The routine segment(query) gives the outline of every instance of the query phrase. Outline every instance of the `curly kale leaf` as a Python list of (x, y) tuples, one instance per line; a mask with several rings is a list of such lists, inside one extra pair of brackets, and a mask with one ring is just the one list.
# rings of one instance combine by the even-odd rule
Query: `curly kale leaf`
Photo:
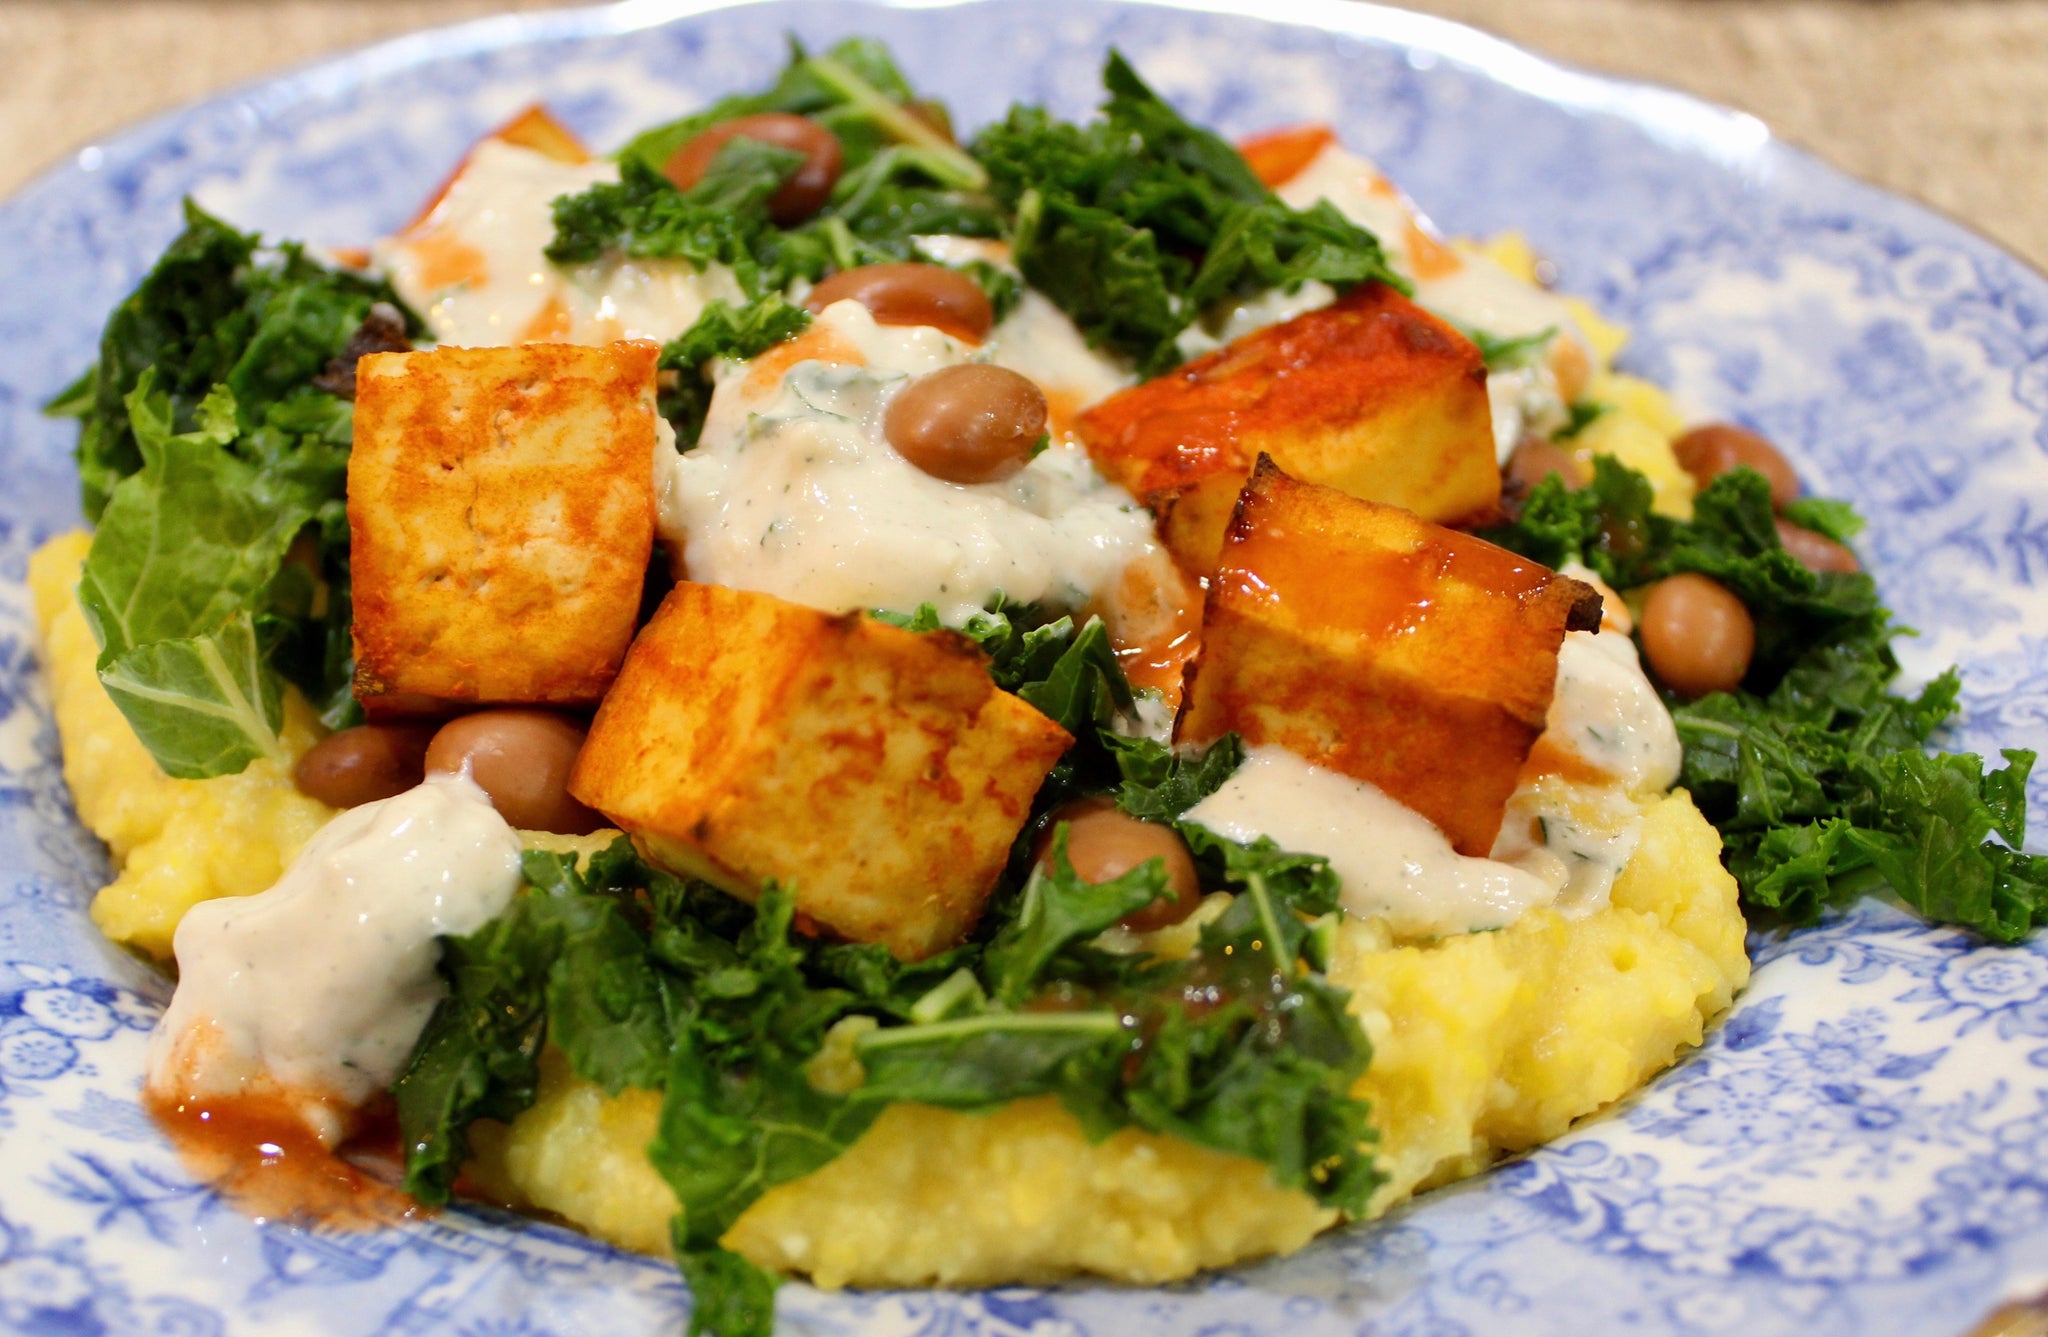
[[(1930, 921), (1960, 925), (1997, 941), (2016, 941), (2048, 915), (2048, 861), (2020, 852), (2024, 831), (2023, 787), (2033, 754), (2008, 751), (2006, 769), (1989, 771), (1975, 754), (1929, 755), (1926, 747), (1957, 709), (1958, 681), (1952, 669), (1910, 697), (1892, 691), (1899, 667), (1890, 645), (1896, 633), (1868, 575), (1811, 572), (1784, 550), (1776, 531), (1767, 481), (1744, 468), (1716, 478), (1698, 497), (1689, 522), (1651, 514), (1647, 480), (1603, 457), (1589, 486), (1573, 492), (1553, 477), (1534, 489), (1517, 521), (1485, 536), (1550, 565), (1580, 559), (1616, 589), (1629, 590), (1681, 572), (1708, 575), (1739, 595), (1756, 624), (1756, 653), (1741, 688), (1671, 704), (1685, 755), (1679, 781), (1722, 834), (1726, 860), (1750, 906), (1798, 924), (1884, 887)], [(1852, 536), (1861, 521), (1841, 502), (1798, 508), (1794, 519), (1836, 537)]]
[[(866, 39), (852, 39), (816, 56), (793, 44), (789, 63), (770, 90), (723, 99), (705, 111), (648, 131), (621, 150), (620, 180), (556, 201), (556, 236), (547, 253), (559, 264), (583, 263), (609, 253), (731, 266), (750, 299), (782, 291), (798, 280), (814, 281), (830, 270), (921, 258), (914, 239), (930, 234), (993, 237), (1002, 234), (1005, 215), (985, 190), (985, 170), (951, 141), (941, 109), (918, 99), (883, 47)], [(803, 159), (795, 153), (741, 137), (725, 144), (704, 179), (686, 191), (677, 189), (662, 173), (672, 154), (695, 136), (725, 121), (766, 112), (805, 115), (835, 134), (843, 148), (841, 171), (821, 212), (793, 227), (778, 227), (768, 218), (766, 201)], [(983, 279), (998, 297), (1003, 284)]]
[(717, 363), (724, 360), (746, 361), (809, 328), (811, 313), (770, 291), (736, 308), (723, 300), (712, 301), (686, 331), (664, 346), (660, 362), (661, 370), (674, 373), (674, 385), (664, 385), (659, 394), (659, 409), (674, 427), (680, 448), (693, 447), (702, 429), (714, 388), (712, 378)]
[(143, 467), (140, 447), (128, 414), (128, 402), (146, 373), (154, 373), (154, 389), (168, 399), (172, 432), (188, 432), (198, 426), (200, 404), (217, 385), (232, 395), (242, 432), (255, 432), (276, 405), (332, 398), (314, 387), (314, 380), (344, 348), (376, 302), (396, 302), (385, 284), (314, 262), (296, 244), (265, 251), (258, 237), (235, 230), (188, 200), (184, 206), (185, 227), (141, 283), (108, 317), (94, 367), (49, 405), (49, 411), (82, 421), (78, 457), (86, 518), (97, 521), (116, 483)]
[(1191, 124), (1149, 88), (1120, 55), (1111, 53), (1102, 76), (1108, 95), (1101, 119), (1083, 127), (1057, 120), (1040, 108), (1018, 107), (975, 139), (972, 152), (988, 170), (993, 194), (1015, 211), (1014, 256), (1023, 276), (1071, 316), (1092, 344), (1130, 356), (1143, 374), (1158, 374), (1181, 361), (1176, 338), (1214, 303), (1315, 280), (1343, 288), (1374, 280), (1400, 286), (1377, 239), (1324, 203), (1305, 211), (1289, 208), (1260, 183), (1242, 157), (1215, 133)]

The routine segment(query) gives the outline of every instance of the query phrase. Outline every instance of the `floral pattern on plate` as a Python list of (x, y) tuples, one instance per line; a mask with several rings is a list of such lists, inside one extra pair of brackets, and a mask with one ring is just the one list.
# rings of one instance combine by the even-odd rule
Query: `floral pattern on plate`
[[(402, 222), (474, 135), (538, 98), (599, 144), (769, 74), (790, 31), (815, 44), (863, 31), (890, 42), (914, 78), (975, 125), (1019, 99), (1085, 111), (1104, 46), (1116, 44), (1186, 110), (1233, 133), (1303, 119), (1330, 119), (1456, 233), (1519, 227), (1558, 265), (1564, 283), (1636, 329), (1625, 366), (1673, 386), (1693, 410), (1749, 421), (1785, 446), (1820, 491), (1853, 499), (1873, 521), (1864, 549), (1900, 616), (1924, 634), (1906, 647), (1913, 672), (1964, 663), (1966, 716), (1951, 745), (1989, 750), (2048, 738), (2048, 281), (1961, 229), (1774, 143), (1755, 121), (1668, 93), (1567, 71), (1463, 28), (1387, 9), (1307, 0), (1240, 13), (1094, 0), (897, 8), (785, 0), (730, 9), (650, 3), (497, 20), (403, 40), (269, 81), (151, 122), (93, 148), (0, 207), (0, 452), (10, 484), (0, 496), (0, 1332), (36, 1333), (454, 1332), (470, 1337), (676, 1330), (689, 1302), (672, 1270), (545, 1224), (468, 1208), (370, 1234), (249, 1222), (189, 1179), (136, 1104), (144, 1042), (168, 985), (97, 938), (84, 913), (106, 859), (69, 813), (21, 581), (33, 545), (78, 521), (66, 425), (43, 422), (35, 407), (89, 361), (100, 320), (174, 233), (188, 191), (240, 224), (339, 246)], [(1636, 1098), (1545, 1149), (1278, 1261), (1151, 1291), (1089, 1284), (970, 1293), (782, 1294), (789, 1332), (945, 1337), (1076, 1334), (1547, 1333), (1954, 1334), (2004, 1296), (2048, 1285), (2048, 948), (1992, 949), (1872, 903), (1811, 932), (1756, 943), (1756, 981), (1707, 1044)]]

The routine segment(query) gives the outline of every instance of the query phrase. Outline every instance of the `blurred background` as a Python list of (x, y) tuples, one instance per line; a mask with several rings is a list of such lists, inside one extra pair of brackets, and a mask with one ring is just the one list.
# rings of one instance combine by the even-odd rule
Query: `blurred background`
[[(1925, 201), (1986, 233), (2041, 268), (2048, 268), (2048, 0), (1410, 0), (1408, 6), (1467, 22), (1566, 62), (1673, 85), (1756, 114), (1787, 138), (1864, 178)], [(291, 65), (402, 32), (505, 11), (557, 7), (564, 0), (0, 0), (0, 194), (122, 124)]]

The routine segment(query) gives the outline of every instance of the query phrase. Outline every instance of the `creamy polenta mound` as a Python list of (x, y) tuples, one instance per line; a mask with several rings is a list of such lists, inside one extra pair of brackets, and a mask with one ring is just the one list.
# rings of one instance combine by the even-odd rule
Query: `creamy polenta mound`
[[(1735, 881), (1720, 867), (1720, 838), (1680, 790), (1646, 810), (1640, 843), (1604, 909), (1576, 921), (1542, 908), (1499, 930), (1397, 946), (1380, 920), (1346, 920), (1331, 971), (1373, 1043), (1372, 1064), (1355, 1091), (1371, 1103), (1383, 1183), (1367, 1215), (1547, 1140), (1629, 1094), (1700, 1038), (1749, 978)], [(1080, 1272), (1148, 1284), (1298, 1248), (1338, 1218), (1302, 1192), (1275, 1187), (1263, 1164), (1128, 1127), (1095, 1144), (1049, 1096), (977, 1117), (914, 1104), (890, 1107), (849, 1151), (809, 1176), (767, 1192), (721, 1242), (763, 1267), (806, 1275), (822, 1286), (976, 1285), (1048, 1281)], [(96, 647), (72, 594), (89, 539), (74, 533), (49, 542), (30, 566), (68, 780), (80, 818), (107, 842), (119, 872), (93, 903), (93, 919), (115, 941), (165, 960), (179, 917), (200, 900), (263, 891), (333, 811), (296, 792), (286, 763), (260, 760), (241, 774), (192, 782), (161, 774), (96, 678)], [(517, 1207), (553, 1214), (620, 1246), (666, 1256), (676, 1198), (645, 1157), (662, 1098), (645, 1090), (608, 1098), (551, 1051), (544, 1056), (539, 1100), (511, 1125), (477, 1124), (468, 1179), (486, 1194)], [(1602, 370), (1590, 394), (1610, 406), (1580, 448), (1614, 453), (1654, 480), (1660, 511), (1689, 512), (1692, 482), (1669, 454), (1678, 419), (1654, 386)], [(296, 694), (288, 697), (284, 748), (295, 759), (322, 731)], [(527, 835), (528, 845), (589, 852), (610, 840), (609, 832), (574, 840)], [(1490, 252), (1515, 268), (1511, 242)]]
[[(336, 812), (296, 789), (288, 760), (258, 759), (242, 772), (199, 781), (165, 777), (101, 684), (96, 668), (99, 648), (74, 593), (91, 536), (77, 531), (50, 540), (30, 560), (29, 582), (43, 639), (45, 678), (62, 743), (64, 775), (80, 820), (106, 843), (119, 873), (96, 897), (90, 910), (95, 924), (112, 940), (165, 962), (172, 957), (172, 936), (185, 911), (206, 899), (256, 894), (271, 886), (309, 838)], [(294, 759), (325, 733), (303, 695), (288, 689), (280, 736), (287, 755)]]
[[(1638, 852), (1615, 884), (1610, 907), (1578, 922), (1538, 909), (1505, 930), (1395, 947), (1375, 921), (1347, 921), (1331, 979), (1347, 989), (1373, 1045), (1372, 1067), (1355, 1090), (1373, 1103), (1379, 1169), (1389, 1178), (1372, 1201), (1370, 1215), (1559, 1135), (1574, 1121), (1623, 1098), (1697, 1042), (1749, 978), (1735, 881), (1719, 865), (1720, 838), (1680, 790), (1647, 811)], [(737, 1222), (722, 1243), (764, 1267), (807, 1274), (820, 1286), (961, 1286), (1047, 1281), (1082, 1272), (1145, 1285), (1300, 1247), (1338, 1219), (1303, 1193), (1275, 1187), (1260, 1163), (1129, 1128), (1092, 1144), (1054, 1098), (1040, 1098), (977, 1117), (923, 1106), (892, 1106), (848, 1152), (806, 1178), (771, 1190)], [(620, 1246), (666, 1255), (675, 1198), (640, 1152), (654, 1134), (660, 1095), (634, 1090), (611, 1100), (550, 1055), (537, 1103), (508, 1128), (480, 1128), (471, 1175), (489, 1193), (519, 1207), (547, 1211)]]

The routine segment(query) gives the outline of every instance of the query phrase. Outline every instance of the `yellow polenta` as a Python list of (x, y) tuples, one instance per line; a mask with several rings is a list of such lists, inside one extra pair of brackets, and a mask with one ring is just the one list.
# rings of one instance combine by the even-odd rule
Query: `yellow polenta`
[[(1333, 970), (1374, 1043), (1374, 1061), (1358, 1090), (1373, 1103), (1380, 1168), (1390, 1179), (1371, 1204), (1375, 1215), (1416, 1190), (1478, 1171), (1499, 1155), (1536, 1144), (1631, 1091), (1697, 1040), (1749, 975), (1734, 881), (1719, 867), (1719, 837), (1680, 791), (1649, 809), (1639, 850), (1616, 884), (1609, 908), (1580, 921), (1537, 910), (1509, 928), (1416, 946), (1393, 946), (1378, 923), (1347, 923)], [(1150, 1283), (1300, 1246), (1335, 1219), (1299, 1192), (1274, 1187), (1261, 1164), (1130, 1129), (1092, 1145), (1055, 1101), (1043, 1098), (977, 1117), (912, 1105), (890, 1108), (849, 1152), (805, 1179), (771, 1190), (735, 1224), (725, 1243), (761, 1264), (834, 1285), (988, 1284), (1088, 1273)], [(94, 903), (93, 916), (110, 937), (163, 957), (178, 919), (198, 900), (265, 889), (330, 811), (296, 793), (284, 766), (263, 762), (236, 776), (184, 782), (162, 776), (96, 681), (94, 644), (71, 595), (87, 541), (75, 534), (46, 545), (30, 567), (67, 773), (81, 818), (110, 845), (122, 872)], [(471, 1176), (495, 1197), (559, 1215), (599, 1236), (645, 1252), (665, 1253), (676, 1199), (645, 1159), (660, 1100), (646, 1091), (608, 1098), (547, 1054), (538, 1102), (511, 1126), (479, 1125)], [(310, 710), (295, 696), (288, 704), (286, 747), (295, 756), (318, 735)], [(603, 840), (549, 842), (581, 852)]]
[[(1348, 922), (1331, 978), (1349, 989), (1375, 1052), (1359, 1091), (1374, 1104), (1379, 1166), (1390, 1179), (1371, 1204), (1375, 1215), (1419, 1189), (1477, 1172), (1500, 1155), (1536, 1145), (1636, 1088), (1700, 1037), (1749, 977), (1735, 883), (1719, 864), (1720, 838), (1680, 790), (1648, 810), (1639, 851), (1618, 880), (1608, 909), (1576, 922), (1542, 909), (1505, 929), (1414, 946), (1390, 946), (1378, 923)], [(975, 1285), (1092, 1273), (1144, 1284), (1298, 1247), (1335, 1219), (1303, 1194), (1274, 1186), (1259, 1163), (1129, 1129), (1093, 1145), (1054, 1100), (1041, 1098), (977, 1117), (920, 1106), (892, 1106), (851, 1150), (808, 1177), (768, 1192), (733, 1226), (723, 1243), (759, 1263), (831, 1286)], [(675, 1199), (641, 1153), (654, 1131), (660, 1097), (644, 1091), (609, 1099), (550, 1055), (536, 1105), (508, 1128), (482, 1129), (472, 1175), (508, 1203), (550, 1211), (606, 1239), (647, 1252), (665, 1253)]]
[[(265, 891), (334, 810), (297, 792), (286, 764), (260, 760), (239, 774), (203, 780), (180, 780), (164, 776), (97, 679), (98, 647), (74, 596), (90, 536), (77, 532), (51, 540), (31, 557), (29, 579), (43, 636), (45, 674), (63, 747), (63, 770), (79, 819), (107, 844), (120, 873), (93, 901), (91, 917), (109, 939), (161, 959), (170, 958), (173, 931), (186, 910), (204, 899)], [(297, 692), (287, 691), (282, 742), (294, 758), (323, 732), (312, 709)]]

